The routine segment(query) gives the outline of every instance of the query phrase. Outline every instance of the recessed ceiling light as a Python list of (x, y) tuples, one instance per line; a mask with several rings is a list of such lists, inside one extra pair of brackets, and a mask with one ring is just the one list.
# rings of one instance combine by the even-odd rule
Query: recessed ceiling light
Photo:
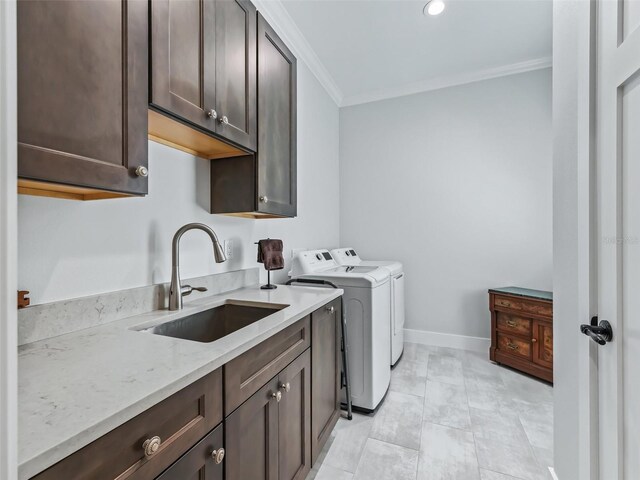
[(443, 0), (430, 0), (423, 8), (423, 15), (429, 15), (433, 16), (441, 14), (445, 8), (445, 4)]

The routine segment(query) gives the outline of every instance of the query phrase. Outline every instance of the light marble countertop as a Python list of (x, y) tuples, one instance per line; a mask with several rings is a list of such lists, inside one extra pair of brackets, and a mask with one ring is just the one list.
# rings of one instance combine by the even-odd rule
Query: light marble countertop
[[(19, 351), (19, 479), (28, 479), (100, 437), (300, 319), (342, 294), (342, 290), (307, 287), (280, 286), (275, 290), (262, 290), (256, 285), (193, 301), (177, 312), (162, 310), (118, 320), (107, 324), (24, 345)], [(275, 303), (289, 306), (212, 343), (202, 343), (140, 332), (132, 329), (161, 323), (215, 307), (228, 300)]]

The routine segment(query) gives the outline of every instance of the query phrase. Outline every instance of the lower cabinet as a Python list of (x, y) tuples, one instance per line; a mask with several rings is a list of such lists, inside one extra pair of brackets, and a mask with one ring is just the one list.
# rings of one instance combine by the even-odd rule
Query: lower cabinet
[(308, 349), (226, 418), (226, 480), (296, 480), (305, 478), (311, 467), (310, 432), (310, 407), (311, 393), (310, 352)]
[(318, 456), (340, 416), (341, 342), (341, 303), (339, 298), (312, 313), (311, 320), (312, 391), (311, 410), (312, 423), (311, 441), (312, 463), (316, 461)]
[(224, 480), (223, 463), (225, 449), (222, 447), (224, 439), (222, 423), (207, 435), (161, 475), (156, 480), (185, 480), (189, 479), (208, 480)]
[(270, 337), (234, 359), (32, 478), (38, 480), (82, 480), (89, 479), (112, 480), (304, 480), (340, 416), (340, 299), (336, 299)]

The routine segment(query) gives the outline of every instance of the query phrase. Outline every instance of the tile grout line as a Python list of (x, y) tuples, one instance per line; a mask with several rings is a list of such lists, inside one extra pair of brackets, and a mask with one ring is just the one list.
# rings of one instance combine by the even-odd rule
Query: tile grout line
[(475, 434), (473, 431), (473, 423), (471, 417), (471, 408), (469, 400), (469, 394), (467, 386), (467, 378), (464, 371), (464, 366), (463, 368), (463, 380), (465, 391), (465, 395), (467, 399), (467, 409), (469, 413), (469, 421), (473, 440), (474, 444), (474, 448), (476, 456), (476, 461), (478, 476), (479, 479), (481, 479), (480, 465), (478, 451), (478, 447)]

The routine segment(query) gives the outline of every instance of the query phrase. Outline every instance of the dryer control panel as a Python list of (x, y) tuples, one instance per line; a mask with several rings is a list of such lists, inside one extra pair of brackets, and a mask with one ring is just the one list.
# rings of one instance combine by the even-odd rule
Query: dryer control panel
[(355, 250), (349, 247), (350, 248), (345, 248), (335, 249), (330, 252), (339, 265), (359, 265), (362, 261)]

